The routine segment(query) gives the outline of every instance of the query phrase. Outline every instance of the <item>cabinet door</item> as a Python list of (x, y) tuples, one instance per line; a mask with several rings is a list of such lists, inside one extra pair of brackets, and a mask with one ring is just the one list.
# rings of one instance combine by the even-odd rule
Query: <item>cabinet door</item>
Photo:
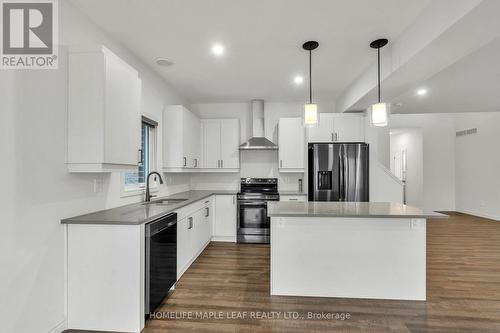
[(189, 168), (193, 168), (200, 167), (200, 130), (201, 132), (200, 120), (191, 112), (185, 108), (183, 108), (183, 125), (182, 123), (183, 130), (184, 152), (183, 154), (186, 159), (185, 163), (185, 167)]
[(193, 227), (191, 230), (193, 234), (193, 240), (192, 259), (199, 253), (206, 242), (206, 225), (204, 216), (205, 212), (205, 209), (201, 209), (196, 212), (192, 214), (193, 222)]
[(105, 73), (106, 77), (105, 84), (105, 117), (104, 162), (108, 163), (133, 165), (138, 163), (138, 150), (140, 149), (141, 125), (140, 102), (140, 80), (136, 72), (130, 68), (120, 60), (111, 55), (105, 55)]
[(279, 121), (278, 139), (279, 143), (279, 166), (280, 170), (289, 169), (304, 169), (305, 165), (305, 142), (304, 138), (305, 136), (302, 118), (281, 118)]
[(335, 117), (334, 125), (336, 141), (347, 142), (364, 142), (364, 117), (358, 115), (346, 114), (340, 114)]
[(187, 217), (177, 222), (177, 274), (179, 278), (187, 268), (193, 254), (192, 248), (192, 233), (190, 227), (190, 217)]
[(219, 240), (236, 241), (236, 195), (217, 195), (215, 200), (216, 202), (216, 209), (215, 230), (214, 234)]
[(239, 128), (239, 119), (221, 119), (220, 122), (220, 127), (221, 149), (220, 147), (221, 155), (221, 163), (222, 167), (227, 169), (232, 168), (239, 168), (239, 143), (240, 139)]
[(203, 222), (203, 245), (210, 241), (212, 234), (212, 217), (213, 213), (211, 201), (209, 201), (203, 209), (203, 216), (202, 214)]
[(220, 121), (211, 119), (203, 119), (202, 122), (203, 152), (202, 163), (204, 168), (218, 168), (221, 154), (221, 134)]
[(334, 141), (334, 113), (320, 113), (320, 119), (318, 127), (314, 127), (308, 128), (308, 142), (330, 142)]

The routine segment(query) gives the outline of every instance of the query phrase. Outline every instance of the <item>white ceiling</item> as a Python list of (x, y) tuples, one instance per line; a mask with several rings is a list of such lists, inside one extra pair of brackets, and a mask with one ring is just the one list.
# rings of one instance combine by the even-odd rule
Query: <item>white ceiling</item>
[[(320, 47), (313, 54), (313, 83), (315, 99), (319, 102), (333, 102), (375, 59), (375, 53), (367, 46), (373, 40), (382, 36), (393, 40), (415, 21), (420, 12), (427, 6), (430, 0), (238, 0), (72, 0), (76, 5), (107, 32), (148, 64), (192, 103), (213, 102), (247, 101), (254, 98), (261, 98), (271, 101), (302, 101), (307, 99), (307, 79), (303, 86), (297, 88), (292, 82), (295, 74), (307, 75), (307, 54), (301, 47), (303, 42), (312, 39), (320, 41)], [(223, 42), (227, 47), (227, 54), (221, 59), (215, 59), (210, 53), (210, 45), (215, 42)], [(170, 58), (176, 65), (164, 68), (155, 65), (153, 59), (160, 56)]]
[[(462, 112), (483, 112), (500, 111), (500, 37), (490, 43), (458, 61), (430, 78), (424, 82), (416, 84), (412, 89), (392, 102), (401, 103), (401, 107), (393, 109), (398, 113), (427, 113)], [(416, 91), (420, 88), (424, 88), (428, 90), (427, 96), (417, 96)]]

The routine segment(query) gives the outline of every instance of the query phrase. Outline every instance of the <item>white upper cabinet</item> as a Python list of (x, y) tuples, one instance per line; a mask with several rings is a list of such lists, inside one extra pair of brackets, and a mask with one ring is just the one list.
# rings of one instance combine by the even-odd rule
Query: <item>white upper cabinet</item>
[(103, 46), (88, 50), (78, 50), (69, 54), (68, 99), (68, 149), (67, 164), (70, 172), (108, 172), (116, 170), (136, 170), (138, 163), (141, 140), (140, 136), (141, 116), (140, 106), (141, 88), (141, 81), (136, 70)]
[(305, 167), (305, 131), (302, 118), (280, 118), (278, 132), (279, 158), (279, 168), (280, 172), (303, 172)]
[(202, 164), (203, 168), (219, 168), (220, 164), (221, 152), (221, 127), (220, 120), (216, 119), (201, 119), (202, 129)]
[(319, 126), (317, 127), (309, 128), (308, 133), (308, 142), (364, 142), (364, 116), (354, 114), (322, 113), (321, 112)]
[(226, 169), (237, 169), (240, 167), (239, 162), (239, 154), (240, 134), (239, 119), (222, 119), (221, 122), (221, 168)]
[(183, 169), (191, 169), (201, 167), (200, 158), (200, 136), (201, 126), (199, 118), (187, 109), (181, 105), (173, 105), (166, 108), (163, 115), (163, 167), (164, 171), (180, 171)]
[(336, 114), (334, 122), (334, 135), (335, 141), (346, 142), (364, 142), (364, 117), (360, 115), (352, 114)]
[(203, 149), (202, 158), (202, 166), (206, 169), (216, 169), (221, 172), (228, 171), (237, 171), (239, 168), (239, 150), (240, 128), (238, 119), (201, 119), (202, 129), (202, 145)]
[(330, 142), (334, 141), (334, 113), (320, 113), (319, 118), (319, 126), (315, 127), (308, 128), (308, 142)]

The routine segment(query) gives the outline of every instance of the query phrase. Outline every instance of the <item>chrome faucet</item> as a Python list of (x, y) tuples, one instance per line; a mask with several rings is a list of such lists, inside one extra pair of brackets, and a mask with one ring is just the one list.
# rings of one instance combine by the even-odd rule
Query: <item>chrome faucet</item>
[(150, 194), (150, 190), (149, 183), (150, 176), (154, 175), (159, 177), (160, 184), (163, 184), (163, 181), (161, 176), (158, 172), (154, 171), (152, 171), (148, 175), (147, 174), (146, 183), (145, 202), (150, 202), (152, 197), (156, 197), (155, 196)]

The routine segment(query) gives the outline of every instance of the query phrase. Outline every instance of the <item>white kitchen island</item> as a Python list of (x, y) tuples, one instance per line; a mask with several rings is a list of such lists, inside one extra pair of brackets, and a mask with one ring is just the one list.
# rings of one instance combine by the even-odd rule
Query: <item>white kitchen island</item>
[(426, 218), (446, 218), (446, 215), (433, 212), (424, 212), (417, 208), (395, 203), (341, 202), (268, 202), (268, 214), (271, 218), (271, 295), (384, 299), (426, 300)]

